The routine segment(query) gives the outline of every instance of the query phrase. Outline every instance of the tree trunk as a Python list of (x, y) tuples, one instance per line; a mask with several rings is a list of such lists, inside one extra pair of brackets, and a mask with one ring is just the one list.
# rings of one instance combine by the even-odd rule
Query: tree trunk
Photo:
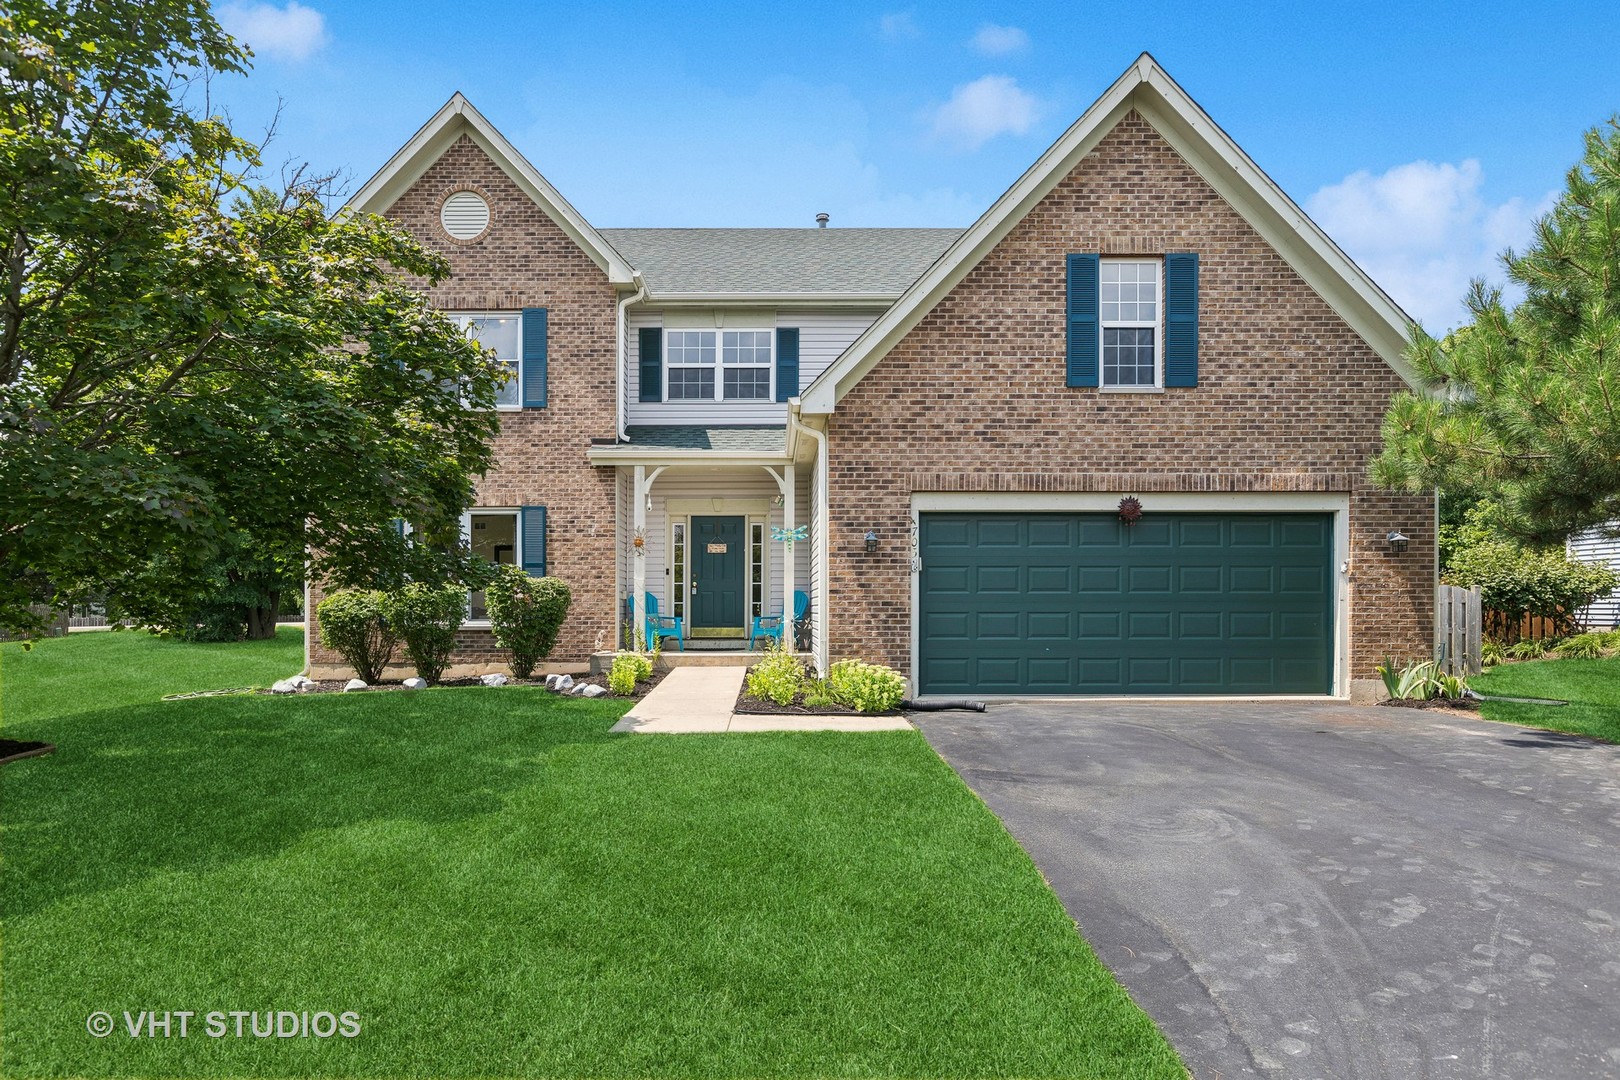
[(248, 640), (265, 640), (274, 638), (278, 624), (280, 592), (272, 592), (267, 595), (270, 601), (269, 607), (251, 607), (247, 609)]

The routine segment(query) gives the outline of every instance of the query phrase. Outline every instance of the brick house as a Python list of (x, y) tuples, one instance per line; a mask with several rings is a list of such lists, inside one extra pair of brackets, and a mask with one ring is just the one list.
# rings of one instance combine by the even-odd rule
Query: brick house
[[(429, 294), (512, 368), (496, 457), (464, 526), (475, 551), (567, 579), (576, 597), (555, 661), (578, 665), (656, 610), (677, 659), (745, 649), (754, 620), (799, 611), (814, 664), (855, 656), (898, 667), (921, 695), (1184, 694), (1345, 696), (1368, 689), (1379, 658), (1425, 656), (1431, 648), (1436, 549), (1434, 500), (1373, 490), (1365, 478), (1389, 397), (1407, 386), (1406, 318), (1146, 53), (969, 229), (595, 229), (458, 94), (353, 199), (354, 208), (390, 215), (449, 258), (454, 274)], [(462, 671), (499, 666), (476, 596), (458, 659)], [(312, 668), (332, 673), (339, 660), (313, 646)]]

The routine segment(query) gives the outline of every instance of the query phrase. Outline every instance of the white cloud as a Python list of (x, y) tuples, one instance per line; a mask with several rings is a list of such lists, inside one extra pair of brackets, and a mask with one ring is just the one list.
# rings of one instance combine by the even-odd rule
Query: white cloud
[(1519, 196), (1493, 206), (1482, 194), (1483, 172), (1478, 161), (1470, 159), (1457, 164), (1416, 161), (1394, 167), (1379, 175), (1362, 170), (1316, 192), (1305, 202), (1306, 211), (1410, 314), (1432, 333), (1441, 334), (1467, 319), (1463, 300), (1470, 280), (1481, 276), (1499, 285), (1506, 281), (1496, 258), (1505, 247), (1523, 245), (1531, 235), (1533, 221), (1551, 207), (1557, 195), (1551, 191), (1534, 203)]
[(320, 12), (291, 0), (282, 9), (271, 3), (249, 3), (235, 2), (224, 5), (217, 12), (220, 22), (231, 35), (251, 47), (256, 55), (294, 62), (305, 60), (323, 47), (328, 41), (324, 17)]
[(897, 12), (883, 15), (879, 21), (879, 33), (885, 40), (896, 41), (914, 39), (919, 37), (921, 33), (912, 12)]
[(1004, 56), (1024, 51), (1030, 46), (1029, 34), (1019, 28), (988, 23), (981, 26), (971, 40), (972, 46), (982, 54), (990, 56)]
[(1023, 134), (1029, 131), (1039, 116), (1041, 106), (1036, 98), (1019, 87), (1015, 79), (1001, 75), (987, 75), (975, 81), (957, 86), (948, 101), (934, 112), (934, 134), (961, 149), (974, 150), (993, 137), (1004, 133)]

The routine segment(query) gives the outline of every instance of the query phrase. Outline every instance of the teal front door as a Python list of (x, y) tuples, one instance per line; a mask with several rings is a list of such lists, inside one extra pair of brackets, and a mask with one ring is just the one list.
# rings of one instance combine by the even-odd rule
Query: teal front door
[(691, 521), (692, 545), (691, 568), (691, 626), (693, 630), (744, 630), (746, 586), (744, 533), (745, 518), (729, 517), (693, 517)]

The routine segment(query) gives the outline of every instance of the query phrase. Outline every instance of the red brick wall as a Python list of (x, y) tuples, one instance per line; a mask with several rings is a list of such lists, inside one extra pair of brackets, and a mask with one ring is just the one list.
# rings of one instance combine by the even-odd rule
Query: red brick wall
[[(910, 670), (909, 503), (915, 491), (1115, 491), (1140, 495), (1151, 513), (1153, 491), (1341, 491), (1350, 494), (1352, 678), (1367, 678), (1382, 656), (1427, 657), (1432, 650), (1434, 516), (1431, 498), (1393, 496), (1368, 487), (1365, 465), (1380, 446), (1380, 421), (1401, 380), (1144, 120), (1132, 112), (842, 400), (830, 422), (830, 594), (832, 659), (855, 655)], [(1064, 386), (1065, 254), (1089, 251), (1116, 254), (1200, 253), (1200, 386), (1155, 394), (1115, 394)], [(1393, 528), (1412, 538), (1405, 555), (1389, 555), (1384, 537)], [(882, 539), (878, 553), (865, 555), (862, 539), (869, 528)]]
[[(615, 429), (615, 292), (603, 271), (471, 140), (463, 136), (386, 212), (450, 261), (453, 274), (437, 287), (419, 283), (438, 306), (448, 311), (548, 308), (548, 408), (503, 413), (500, 433), (494, 445), (497, 467), (478, 482), (477, 506), (547, 505), (549, 572), (569, 583), (574, 601), (552, 660), (583, 661), (600, 635), (610, 648), (614, 638), (614, 472), (589, 465), (586, 456), (592, 438), (612, 437)], [(445, 196), (462, 189), (477, 190), (491, 206), (491, 225), (483, 237), (467, 243), (451, 240), (440, 227), (439, 210)], [(455, 663), (491, 668), (505, 662), (486, 631), (463, 631)], [(341, 663), (315, 641), (311, 649), (313, 666)]]

